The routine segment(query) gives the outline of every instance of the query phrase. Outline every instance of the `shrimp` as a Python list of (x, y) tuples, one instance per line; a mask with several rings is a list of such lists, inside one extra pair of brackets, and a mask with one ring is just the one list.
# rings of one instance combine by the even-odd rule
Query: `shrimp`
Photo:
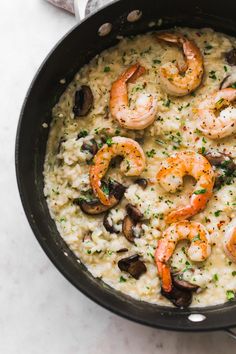
[(232, 88), (225, 88), (214, 93), (208, 98), (200, 103), (199, 107), (196, 111), (197, 115), (199, 118), (199, 123), (198, 127), (203, 133), (211, 139), (218, 139), (226, 137), (236, 132), (236, 107), (233, 107), (232, 103), (236, 100), (236, 89)]
[(168, 215), (166, 221), (170, 223), (189, 218), (193, 216), (203, 209), (204, 209), (212, 194), (215, 178), (214, 172), (212, 166), (205, 157), (193, 151), (182, 151), (184, 152), (179, 152), (163, 161), (163, 165), (157, 175), (157, 179), (164, 189), (172, 193), (179, 189), (183, 182), (183, 177), (186, 175), (190, 175), (195, 178), (197, 182), (190, 200), (190, 204), (179, 208)]
[(102, 189), (102, 185), (101, 181), (104, 176), (108, 170), (111, 159), (117, 156), (124, 156), (124, 159), (121, 164), (121, 171), (127, 176), (139, 176), (145, 168), (146, 162), (145, 155), (140, 145), (135, 141), (131, 139), (123, 137), (117, 136), (112, 138), (109, 144), (105, 144), (97, 153), (94, 158), (93, 162), (94, 162), (90, 169), (90, 183), (95, 195), (97, 196), (103, 205), (112, 206), (116, 200), (114, 196), (110, 196), (106, 195)]
[(177, 64), (177, 66), (171, 62), (166, 63), (160, 67), (160, 78), (161, 84), (164, 90), (169, 94), (173, 96), (184, 96), (194, 91), (201, 83), (203, 75), (204, 69), (203, 62), (203, 58), (200, 50), (194, 42), (189, 40), (181, 34), (177, 33), (176, 34), (172, 33), (165, 32), (157, 35), (157, 38), (166, 42), (176, 44), (182, 46), (185, 59), (185, 65), (181, 66)]
[(152, 124), (156, 116), (157, 110), (157, 99), (155, 95), (151, 94), (140, 94), (136, 103), (136, 109), (131, 109), (128, 104), (128, 93), (127, 84), (130, 82), (135, 82), (138, 77), (145, 73), (146, 69), (137, 63), (126, 70), (112, 85), (110, 96), (110, 110), (112, 115), (119, 123), (123, 127), (128, 129), (141, 130)]
[(155, 252), (155, 260), (158, 270), (159, 275), (162, 281), (162, 287), (165, 292), (170, 292), (172, 289), (172, 284), (170, 266), (167, 264), (173, 254), (176, 246), (179, 241), (188, 239), (191, 243), (191, 244), (188, 250), (188, 255), (191, 260), (195, 262), (201, 262), (207, 259), (211, 253), (210, 238), (208, 232), (202, 224), (185, 220), (173, 224), (168, 228), (164, 232), (161, 239), (158, 241), (158, 245)]
[(225, 254), (234, 262), (236, 263), (236, 219), (234, 219), (229, 225), (225, 233), (224, 240), (223, 242)]

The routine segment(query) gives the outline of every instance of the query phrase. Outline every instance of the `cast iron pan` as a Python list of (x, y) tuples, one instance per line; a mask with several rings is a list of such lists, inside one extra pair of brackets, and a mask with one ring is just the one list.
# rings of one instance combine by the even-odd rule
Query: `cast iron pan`
[[(137, 322), (154, 327), (172, 330), (193, 331), (219, 330), (236, 326), (236, 302), (229, 302), (223, 305), (199, 309), (180, 309), (168, 307), (163, 307), (135, 300), (111, 288), (98, 279), (93, 278), (77, 260), (59, 235), (54, 222), (50, 217), (48, 209), (43, 193), (43, 167), (48, 130), (42, 127), (43, 122), (50, 124), (52, 108), (76, 72), (95, 55), (118, 42), (117, 35), (123, 35), (127, 36), (145, 32), (149, 30), (148, 24), (161, 18), (162, 22), (160, 28), (156, 25), (153, 29), (162, 29), (177, 26), (186, 26), (199, 28), (208, 27), (236, 36), (235, 0), (225, 0), (220, 2), (213, 0), (162, 0), (121, 0), (102, 9), (88, 18), (76, 27), (61, 40), (45, 60), (35, 77), (27, 94), (22, 110), (19, 122), (16, 141), (16, 169), (18, 185), (23, 205), (29, 222), (36, 237), (44, 250), (53, 263), (73, 285), (94, 301), (117, 314)], [(134, 9), (142, 10), (142, 18), (138, 21), (133, 23), (127, 22), (127, 15)], [(112, 24), (112, 31), (107, 35), (102, 37), (98, 35), (98, 30), (101, 25), (108, 22)], [(204, 320), (199, 322), (193, 322), (188, 317), (193, 314), (202, 314)], [(63, 85), (59, 83), (61, 78), (66, 78), (67, 84)]]

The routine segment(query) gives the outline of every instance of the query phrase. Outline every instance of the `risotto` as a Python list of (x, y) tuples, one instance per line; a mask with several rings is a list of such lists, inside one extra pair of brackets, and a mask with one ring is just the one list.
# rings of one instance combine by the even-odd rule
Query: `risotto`
[[(73, 252), (93, 276), (101, 279), (112, 287), (136, 299), (161, 305), (192, 306), (210, 306), (234, 300), (236, 288), (236, 188), (234, 179), (236, 175), (236, 109), (233, 105), (236, 100), (236, 77), (235, 72), (236, 58), (236, 39), (209, 29), (196, 30), (185, 28), (179, 28), (166, 33), (157, 32), (121, 39), (117, 45), (99, 54), (83, 67), (67, 87), (53, 111), (44, 169), (45, 186), (44, 190), (51, 216), (55, 221), (60, 234)], [(65, 80), (61, 80), (61, 85), (66, 85)]]

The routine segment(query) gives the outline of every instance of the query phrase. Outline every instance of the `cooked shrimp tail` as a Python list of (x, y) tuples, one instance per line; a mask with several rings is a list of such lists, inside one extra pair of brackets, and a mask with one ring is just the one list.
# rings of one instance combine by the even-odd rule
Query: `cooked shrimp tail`
[(138, 78), (146, 72), (146, 69), (139, 64), (135, 64), (126, 70), (112, 85), (110, 96), (110, 110), (112, 115), (119, 123), (123, 127), (129, 129), (139, 130), (143, 129), (152, 124), (156, 116), (157, 110), (157, 100), (155, 95), (151, 94), (140, 94), (136, 103), (134, 110), (129, 107), (128, 91), (127, 84), (135, 82)]
[(158, 40), (182, 46), (183, 52), (185, 59), (185, 65), (180, 66), (175, 64), (171, 62), (166, 63), (160, 67), (160, 76), (161, 84), (164, 90), (169, 94), (175, 96), (184, 96), (194, 91), (201, 83), (203, 75), (204, 69), (203, 64), (203, 60), (201, 52), (197, 46), (194, 42), (189, 40), (181, 34), (175, 33), (168, 33), (164, 32), (157, 35)]
[(202, 101), (198, 109), (196, 110), (197, 114), (197, 118), (199, 121), (198, 127), (202, 132), (203, 134), (211, 139), (218, 139), (226, 137), (236, 133), (236, 107), (233, 106), (233, 102), (236, 101), (236, 89), (232, 88), (226, 88), (210, 95), (206, 100)]
[(173, 254), (175, 249), (178, 242), (182, 240), (189, 240), (191, 244), (188, 250), (188, 255), (191, 260), (195, 262), (200, 262), (204, 261), (210, 256), (211, 250), (208, 232), (202, 224), (195, 222), (186, 221), (182, 221), (177, 223), (173, 224), (163, 233), (162, 238), (158, 242), (157, 248), (155, 252), (155, 261), (158, 269), (158, 273), (161, 279), (162, 283), (162, 287), (165, 292), (171, 292), (172, 288), (171, 272), (170, 267), (168, 263)]
[(131, 139), (123, 137), (118, 136), (112, 138), (110, 144), (105, 144), (97, 153), (94, 158), (93, 162), (94, 162), (90, 169), (90, 183), (94, 193), (99, 199), (101, 203), (108, 206), (112, 206), (115, 200), (104, 192), (102, 188), (102, 179), (105, 175), (109, 167), (111, 159), (117, 156), (121, 156), (124, 158), (121, 164), (121, 171), (127, 176), (138, 176), (141, 174), (145, 167), (146, 162), (144, 153), (140, 145), (135, 141)]
[(194, 177), (197, 182), (194, 188), (194, 190), (190, 199), (190, 203), (186, 206), (181, 207), (173, 211), (167, 216), (166, 221), (170, 223), (190, 218), (205, 208), (208, 201), (211, 197), (215, 178), (213, 168), (205, 157), (193, 151), (183, 151), (185, 152), (180, 152), (164, 160), (161, 168), (157, 175), (157, 179), (163, 188), (167, 191), (172, 193), (179, 189), (183, 182), (183, 176), (188, 175)]

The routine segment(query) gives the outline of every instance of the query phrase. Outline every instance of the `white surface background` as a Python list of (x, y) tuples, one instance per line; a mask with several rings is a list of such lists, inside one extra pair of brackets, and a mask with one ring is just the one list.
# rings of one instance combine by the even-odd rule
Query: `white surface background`
[(36, 70), (48, 52), (59, 38), (75, 24), (73, 16), (56, 9), (42, 0), (1, 0), (0, 23), (1, 52), (0, 57), (0, 98), (1, 106), (0, 123), (0, 161), (1, 171), (0, 175), (1, 193), (0, 216), (1, 214), (0, 257), (0, 354), (7, 354), (111, 354), (123, 353), (148, 354), (201, 354), (209, 353), (220, 354), (236, 353), (236, 343), (224, 333), (190, 334), (169, 332), (148, 328), (125, 320), (96, 305), (81, 294), (55, 269), (37, 243), (25, 218), (18, 194), (15, 177), (14, 162), (14, 140), (19, 113), (25, 93)]

